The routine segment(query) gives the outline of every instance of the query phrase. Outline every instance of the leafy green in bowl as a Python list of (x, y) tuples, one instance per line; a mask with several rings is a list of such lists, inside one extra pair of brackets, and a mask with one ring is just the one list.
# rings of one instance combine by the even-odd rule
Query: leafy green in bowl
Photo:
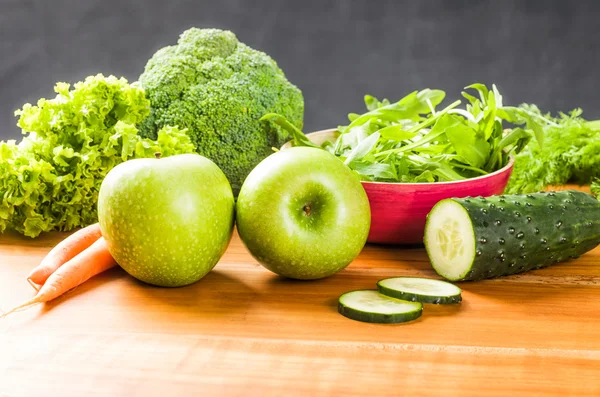
[[(468, 102), (465, 108), (459, 108), (461, 101), (457, 100), (439, 110), (437, 108), (446, 97), (445, 92), (437, 89), (427, 89), (412, 92), (393, 104), (385, 99), (381, 101), (370, 95), (365, 96), (366, 112), (362, 114), (351, 113), (348, 117), (349, 124), (337, 128), (337, 139), (318, 145), (309, 140), (304, 133), (278, 114), (266, 114), (262, 119), (272, 121), (290, 132), (293, 138), (291, 145), (320, 147), (335, 155), (359, 175), (362, 181), (408, 183), (458, 181), (492, 173), (507, 165), (511, 154), (520, 152), (534, 136), (541, 143), (543, 137), (540, 126), (525, 109), (503, 105), (501, 95), (494, 84), (490, 90), (483, 84), (473, 84), (465, 88), (477, 92), (477, 97), (464, 91), (462, 95)], [(507, 129), (503, 122), (512, 124), (514, 128)]]

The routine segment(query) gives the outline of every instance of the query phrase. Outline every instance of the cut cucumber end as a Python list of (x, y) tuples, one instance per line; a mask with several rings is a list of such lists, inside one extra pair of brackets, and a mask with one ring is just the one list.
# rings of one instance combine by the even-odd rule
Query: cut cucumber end
[(377, 284), (379, 292), (385, 295), (399, 299), (424, 303), (437, 304), (456, 304), (462, 302), (461, 289), (454, 285), (444, 281), (432, 279), (413, 277), (396, 277), (380, 280)]
[(475, 236), (471, 219), (468, 213), (464, 207), (452, 199), (446, 199), (437, 203), (427, 216), (424, 238), (425, 247), (433, 268), (439, 275), (451, 281), (456, 281), (466, 278), (471, 269), (475, 258)]
[(373, 323), (399, 323), (411, 321), (420, 317), (422, 313), (423, 307), (420, 302), (411, 302), (390, 297), (384, 295), (375, 290), (356, 290), (344, 294), (339, 297), (338, 304), (338, 312), (348, 318), (359, 321)]

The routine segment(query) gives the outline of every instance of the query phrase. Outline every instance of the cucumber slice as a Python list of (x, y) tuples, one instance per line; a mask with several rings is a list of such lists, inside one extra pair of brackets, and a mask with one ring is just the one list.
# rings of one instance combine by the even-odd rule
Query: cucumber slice
[(470, 271), (476, 255), (475, 235), (472, 221), (466, 209), (456, 201), (450, 199), (439, 202), (428, 215), (424, 239), (427, 252), (433, 268), (441, 276), (452, 281), (465, 279)]
[(454, 304), (462, 302), (461, 289), (454, 285), (444, 281), (432, 279), (412, 277), (394, 277), (380, 280), (377, 284), (380, 293), (394, 298), (424, 303), (439, 304)]
[(339, 297), (338, 304), (338, 312), (346, 317), (354, 320), (372, 323), (401, 323), (417, 319), (421, 316), (423, 308), (422, 303), (418, 302), (411, 302), (390, 297), (384, 295), (375, 290), (356, 290), (344, 294)]

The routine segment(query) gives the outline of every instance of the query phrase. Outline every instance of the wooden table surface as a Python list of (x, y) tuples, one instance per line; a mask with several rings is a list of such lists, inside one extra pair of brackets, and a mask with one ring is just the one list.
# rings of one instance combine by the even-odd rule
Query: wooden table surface
[[(377, 279), (399, 275), (435, 277), (423, 248), (403, 249), (369, 245), (347, 269), (328, 279), (306, 283), (282, 279), (259, 266), (248, 254), (236, 234), (225, 256), (211, 273), (194, 285), (176, 289), (163, 289), (141, 284), (116, 267), (53, 302), (26, 310), (0, 320), (0, 396), (183, 396), (187, 395), (278, 396), (304, 395), (309, 396), (395, 395), (418, 396), (600, 396), (600, 248), (570, 262), (516, 276), (488, 281), (463, 283), (463, 304), (452, 306), (427, 305), (420, 320), (400, 325), (376, 325), (352, 321), (336, 313), (337, 296), (352, 289), (373, 288)], [(0, 308), (5, 309), (32, 296), (33, 291), (24, 279), (29, 271), (64, 234), (50, 234), (34, 240), (9, 234), (0, 237)]]

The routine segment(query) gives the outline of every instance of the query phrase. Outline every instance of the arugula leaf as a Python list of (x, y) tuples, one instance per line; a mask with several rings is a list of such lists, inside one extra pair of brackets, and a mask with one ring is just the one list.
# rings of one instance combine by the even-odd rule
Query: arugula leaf
[(428, 108), (420, 108), (419, 111), (421, 114), (430, 112), (432, 113), (436, 106), (442, 102), (445, 97), (445, 92), (440, 90), (423, 89), (417, 93), (417, 98), (418, 104), (426, 104)]
[[(366, 108), (370, 111), (372, 111), (381, 107), (381, 103), (374, 97), (370, 95), (365, 95), (364, 100)], [(359, 116), (358, 113), (357, 116)]]
[(338, 156), (345, 156), (346, 151), (351, 150), (363, 140), (375, 131), (378, 127), (378, 125), (373, 123), (370, 119), (366, 123), (352, 128), (345, 133), (340, 135), (336, 142), (332, 145), (333, 149), (333, 153)]
[(520, 109), (519, 116), (526, 121), (526, 128), (532, 130), (538, 142), (542, 147), (543, 141), (544, 136), (543, 125), (539, 123), (542, 120), (536, 120), (531, 112), (526, 109)]
[(376, 132), (361, 141), (352, 149), (346, 158), (345, 163), (348, 164), (354, 160), (360, 160), (372, 152), (380, 137), (380, 133)]
[(425, 89), (425, 90), (412, 92), (395, 103), (387, 104), (381, 103), (371, 96), (365, 96), (368, 112), (352, 120), (349, 126), (344, 128), (342, 132), (364, 123), (372, 119), (379, 119), (388, 122), (394, 122), (400, 120), (419, 120), (421, 114), (431, 113), (432, 105), (434, 109), (445, 97), (445, 93), (439, 90), (435, 90)]
[(360, 115), (356, 113), (349, 113), (348, 116), (349, 121), (351, 122), (358, 118), (359, 116), (360, 118)]
[(354, 160), (346, 164), (361, 176), (363, 180), (378, 181), (396, 181), (398, 178), (396, 168), (393, 164), (385, 163), (375, 163), (357, 160)]
[[(477, 98), (463, 91), (461, 94), (464, 98), (468, 100), (471, 105), (476, 107), (481, 108), (480, 103), (481, 105), (481, 101)], [(465, 89), (469, 88), (470, 87), (465, 87)]]
[(385, 99), (381, 101), (380, 101), (376, 98), (370, 95), (365, 95), (364, 100), (366, 107), (369, 111), (377, 109), (381, 107), (386, 106), (390, 104), (389, 100)]
[[(321, 146), (337, 156), (364, 180), (394, 182), (427, 182), (459, 180), (492, 172), (506, 165), (510, 155), (522, 151), (533, 136), (539, 133), (547, 119), (536, 115), (533, 109), (507, 107), (503, 105), (502, 96), (494, 84), (490, 90), (484, 84), (472, 84), (464, 89), (477, 91), (477, 97), (464, 91), (461, 95), (469, 101), (464, 108), (459, 108), (460, 100), (456, 100), (439, 111), (435, 109), (445, 98), (445, 92), (438, 90), (426, 89), (412, 92), (393, 103), (366, 94), (364, 98), (367, 111), (360, 115), (353, 113), (349, 114), (349, 125), (338, 127), (339, 136), (335, 141)], [(268, 118), (291, 130), (295, 144), (316, 147), (298, 130), (285, 124), (280, 118), (272, 115)], [(514, 130), (504, 130), (503, 121), (517, 125)]]
[(470, 89), (468, 88), (475, 89), (479, 94), (481, 103), (485, 106), (487, 105), (487, 101), (489, 97), (489, 92), (486, 86), (482, 84), (478, 83), (474, 83), (464, 88), (466, 89)]
[(482, 167), (486, 162), (490, 153), (490, 144), (476, 131), (472, 129), (460, 119), (452, 115), (446, 115), (439, 120), (434, 129), (439, 127), (440, 130), (443, 130), (459, 156), (472, 166), (478, 168)]
[(418, 135), (414, 132), (408, 131), (404, 129), (402, 125), (391, 125), (381, 129), (377, 131), (383, 139), (391, 140), (396, 141), (404, 141), (412, 139)]
[(522, 119), (520, 115), (520, 109), (510, 106), (506, 106), (498, 109), (497, 114), (499, 118), (513, 124), (517, 124), (521, 123)]
[(496, 106), (496, 97), (491, 90), (488, 94), (487, 105), (483, 113), (484, 114), (483, 121), (483, 125), (480, 125), (480, 129), (486, 141), (490, 139), (495, 130), (494, 125), (495, 127), (497, 109)]
[(307, 146), (311, 147), (320, 148), (320, 146), (315, 144), (306, 137), (303, 132), (291, 123), (284, 117), (278, 114), (273, 113), (269, 113), (261, 117), (259, 121), (272, 121), (287, 131), (292, 135), (294, 144), (296, 146)]
[[(447, 158), (443, 157), (435, 158), (437, 157), (430, 158), (426, 158), (421, 156), (415, 155), (410, 155), (409, 158), (410, 160), (419, 164), (422, 166), (426, 167), (426, 170), (420, 175), (415, 178), (415, 182), (421, 179), (424, 172), (428, 175), (437, 175), (440, 179), (442, 181), (460, 180), (465, 179), (464, 177), (453, 170), (452, 167), (448, 166), (446, 162)], [(426, 171), (429, 171), (427, 174)]]
[[(437, 128), (437, 130), (435, 127), (420, 139), (409, 144), (398, 148), (380, 152), (374, 155), (380, 157), (392, 153), (400, 153), (412, 150), (434, 141), (444, 134), (443, 129)], [(451, 108), (459, 104), (459, 100), (438, 113), (433, 117), (428, 118), (421, 123), (412, 128), (410, 132), (416, 133), (417, 131), (422, 130), (432, 124), (436, 123), (440, 118), (444, 117)]]

